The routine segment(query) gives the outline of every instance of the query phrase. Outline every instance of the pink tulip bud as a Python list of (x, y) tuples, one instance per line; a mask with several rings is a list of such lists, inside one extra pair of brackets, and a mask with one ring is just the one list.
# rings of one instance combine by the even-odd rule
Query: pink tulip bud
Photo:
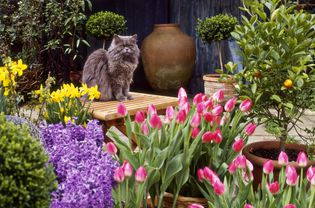
[(174, 108), (172, 106), (168, 106), (166, 109), (165, 118), (164, 122), (168, 124), (172, 121), (170, 120), (173, 120), (174, 116)]
[(177, 123), (182, 124), (186, 121), (187, 114), (186, 114), (185, 110), (181, 109), (182, 110), (179, 110), (178, 114), (177, 112), (176, 121)]
[(277, 181), (270, 184), (267, 184), (267, 187), (270, 193), (274, 195), (278, 193), (280, 189), (280, 186), (278, 182)]
[(234, 174), (236, 170), (237, 167), (235, 161), (233, 161), (229, 164), (228, 169), (228, 170), (230, 174)]
[(224, 97), (224, 91), (223, 90), (219, 90), (212, 95), (213, 100), (218, 101), (216, 102), (220, 102), (223, 101)]
[(201, 130), (197, 127), (195, 128), (193, 128), (192, 132), (192, 136), (191, 136), (193, 139), (197, 137), (200, 131)]
[(189, 113), (191, 108), (189, 102), (186, 102), (181, 108), (180, 110), (184, 110), (187, 116)]
[(162, 125), (162, 122), (160, 118), (157, 114), (153, 114), (150, 119), (149, 122), (149, 123), (152, 129), (153, 128), (161, 129)]
[(106, 149), (111, 155), (115, 155), (117, 153), (117, 149), (114, 143), (112, 142), (108, 142), (106, 145)]
[(200, 114), (202, 114), (204, 110), (204, 104), (201, 102), (197, 104), (197, 112)]
[(224, 114), (221, 119), (220, 121), (220, 125), (222, 126), (226, 124), (227, 123), (229, 118), (228, 114)]
[(178, 92), (178, 97), (179, 103), (178, 103), (180, 107), (184, 105), (184, 104), (188, 102), (187, 94), (184, 88), (180, 88)]
[(244, 169), (245, 169), (247, 165), (246, 162), (247, 160), (245, 156), (243, 155), (239, 155), (235, 160), (235, 161), (237, 168)]
[(252, 101), (250, 99), (246, 99), (244, 100), (243, 100), (239, 107), (242, 112), (246, 112), (250, 110), (252, 106)]
[(205, 207), (199, 204), (192, 204), (187, 207), (189, 208), (203, 208)]
[(124, 181), (124, 171), (122, 167), (117, 167), (114, 172), (114, 180), (119, 183)]
[(243, 208), (255, 208), (250, 204), (245, 204)]
[(298, 176), (296, 170), (293, 166), (289, 165), (286, 168), (286, 183), (291, 186), (295, 186), (297, 184), (298, 180)]
[(140, 124), (145, 120), (145, 116), (144, 112), (140, 111), (136, 112), (135, 118), (135, 122), (139, 124)]
[(203, 114), (205, 121), (209, 123), (214, 121), (215, 118), (212, 113), (208, 112), (206, 112)]
[(125, 177), (129, 177), (133, 175), (132, 174), (133, 170), (131, 164), (126, 160), (125, 160), (122, 166), (122, 167), (124, 171), (124, 175)]
[(252, 135), (254, 132), (256, 128), (256, 125), (253, 123), (249, 123), (245, 128), (245, 134), (248, 136)]
[(191, 127), (195, 128), (199, 126), (201, 121), (201, 117), (197, 112), (196, 115), (195, 113), (191, 119), (190, 123)]
[(204, 106), (206, 110), (210, 110), (213, 109), (213, 104), (214, 106), (213, 101), (214, 100), (210, 99), (204, 102)]
[(141, 132), (145, 135), (147, 136), (149, 134), (149, 130), (146, 122), (144, 122), (141, 127)]
[(135, 174), (135, 180), (138, 182), (144, 182), (146, 180), (147, 176), (147, 172), (145, 168), (141, 166), (137, 169), (137, 170)]
[(263, 171), (265, 174), (269, 174), (273, 172), (274, 164), (273, 166), (273, 161), (272, 160), (268, 160), (264, 163), (263, 167)]
[(197, 104), (202, 102), (203, 94), (201, 93), (199, 93), (195, 95), (193, 99), (193, 104), (196, 105), (197, 105)]
[(202, 137), (203, 144), (204, 143), (209, 143), (212, 139), (213, 141), (214, 135), (212, 132), (208, 131), (204, 133)]
[(233, 143), (232, 148), (235, 152), (240, 152), (242, 149), (244, 145), (244, 140), (241, 138), (238, 139)]
[(124, 118), (127, 114), (127, 110), (125, 105), (123, 104), (125, 103), (120, 102), (117, 106), (117, 114), (120, 116), (124, 116)]
[(209, 181), (212, 186), (213, 186), (214, 183), (219, 180), (218, 175), (217, 177), (216, 173), (213, 172), (210, 168), (206, 167), (203, 169), (204, 177), (205, 179)]
[(155, 114), (157, 114), (157, 110), (155, 106), (153, 104), (149, 104), (147, 108), (147, 114), (151, 116)]
[(218, 105), (214, 106), (214, 108), (212, 110), (213, 115), (216, 116), (220, 116), (223, 111), (223, 107), (221, 105)]
[(247, 159), (246, 158), (246, 162), (247, 168), (251, 171), (253, 171), (254, 168), (252, 163)]
[(297, 162), (300, 168), (301, 167), (306, 167), (308, 162), (308, 160), (306, 154), (303, 152), (299, 152), (297, 160)]
[(242, 171), (242, 179), (244, 183), (244, 184), (248, 184), (249, 182), (253, 180), (253, 174), (251, 171), (249, 176), (247, 171)]
[(215, 181), (213, 185), (214, 191), (217, 195), (221, 195), (224, 194), (225, 190), (225, 187), (223, 183), (219, 180), (218, 180), (216, 181)]
[(314, 186), (315, 186), (315, 167), (310, 166), (307, 171), (306, 176), (308, 181)]
[(293, 204), (288, 204), (283, 207), (285, 208), (295, 208), (297, 207)]
[(204, 175), (204, 173), (203, 169), (198, 169), (197, 173), (198, 179), (201, 183), (205, 178)]
[(278, 158), (278, 163), (281, 165), (287, 165), (288, 163), (288, 157), (286, 153), (282, 151), (281, 151)]
[(232, 97), (234, 98), (229, 99), (226, 103), (224, 107), (225, 111), (227, 112), (231, 112), (235, 107), (235, 105), (237, 101), (237, 97)]
[(205, 102), (209, 99), (207, 95), (203, 95), (202, 97), (202, 101)]
[(222, 134), (220, 129), (216, 129), (214, 133), (213, 141), (217, 144), (220, 144), (222, 141)]

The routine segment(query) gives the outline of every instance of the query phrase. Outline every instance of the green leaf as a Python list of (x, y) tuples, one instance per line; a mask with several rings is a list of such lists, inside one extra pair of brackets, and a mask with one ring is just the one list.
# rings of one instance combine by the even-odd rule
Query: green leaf
[(281, 98), (277, 95), (272, 95), (271, 98), (272, 99), (278, 102), (279, 103), (283, 102), (282, 101)]
[(253, 83), (251, 86), (251, 90), (253, 94), (256, 94), (257, 88), (257, 83)]

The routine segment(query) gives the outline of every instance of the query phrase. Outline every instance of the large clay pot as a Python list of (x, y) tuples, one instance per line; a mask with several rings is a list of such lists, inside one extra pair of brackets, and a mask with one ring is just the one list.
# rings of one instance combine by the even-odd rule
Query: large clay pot
[(145, 73), (148, 81), (152, 88), (157, 91), (178, 90), (179, 87), (187, 85), (194, 69), (196, 54), (196, 47), (193, 39), (181, 31), (179, 24), (156, 24), (152, 33), (144, 39), (141, 48), (141, 54)]
[[(267, 158), (259, 157), (253, 154), (252, 152), (257, 149), (280, 149), (280, 142), (278, 141), (262, 141), (260, 142), (256, 142), (246, 145), (242, 151), (244, 156), (253, 164), (254, 168), (253, 173), (254, 177), (254, 181), (253, 183), (255, 190), (261, 182), (262, 179), (263, 165), (268, 159)], [(306, 152), (306, 147), (305, 145), (297, 144), (285, 144), (285, 149), (290, 149), (297, 150), (298, 152), (302, 151)], [(277, 180), (282, 166), (279, 164), (277, 160), (273, 160), (274, 169), (273, 174), (274, 172), (274, 178)], [(294, 166), (297, 170), (298, 174), (300, 172), (300, 168), (296, 162), (289, 162), (290, 165)], [(315, 161), (308, 161), (308, 163), (305, 169), (312, 165), (314, 166), (315, 165)]]

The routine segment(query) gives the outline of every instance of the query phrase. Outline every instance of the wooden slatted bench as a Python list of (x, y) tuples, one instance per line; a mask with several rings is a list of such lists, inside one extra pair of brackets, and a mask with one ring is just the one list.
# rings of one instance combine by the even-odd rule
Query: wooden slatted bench
[[(167, 106), (178, 106), (178, 99), (175, 97), (157, 95), (140, 93), (130, 92), (134, 99), (125, 101), (124, 102), (128, 112), (132, 118), (133, 118), (137, 111), (141, 111), (146, 112), (147, 106), (150, 104), (154, 104), (159, 114), (164, 114)], [(104, 132), (106, 133), (108, 129), (112, 126), (114, 126), (126, 135), (126, 130), (124, 124), (123, 118), (117, 115), (116, 110), (117, 112), (117, 106), (119, 102), (117, 101), (109, 101), (105, 102), (93, 102), (90, 109), (91, 109), (93, 118), (100, 120), (102, 123)]]

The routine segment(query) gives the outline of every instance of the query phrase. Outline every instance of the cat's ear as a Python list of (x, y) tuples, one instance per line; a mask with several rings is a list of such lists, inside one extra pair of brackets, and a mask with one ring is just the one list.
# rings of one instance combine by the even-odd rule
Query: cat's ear
[(133, 38), (136, 43), (137, 41), (137, 34), (133, 34), (135, 35), (132, 35), (132, 40)]
[(113, 39), (114, 43), (117, 45), (121, 40), (121, 38), (116, 34), (114, 34)]

